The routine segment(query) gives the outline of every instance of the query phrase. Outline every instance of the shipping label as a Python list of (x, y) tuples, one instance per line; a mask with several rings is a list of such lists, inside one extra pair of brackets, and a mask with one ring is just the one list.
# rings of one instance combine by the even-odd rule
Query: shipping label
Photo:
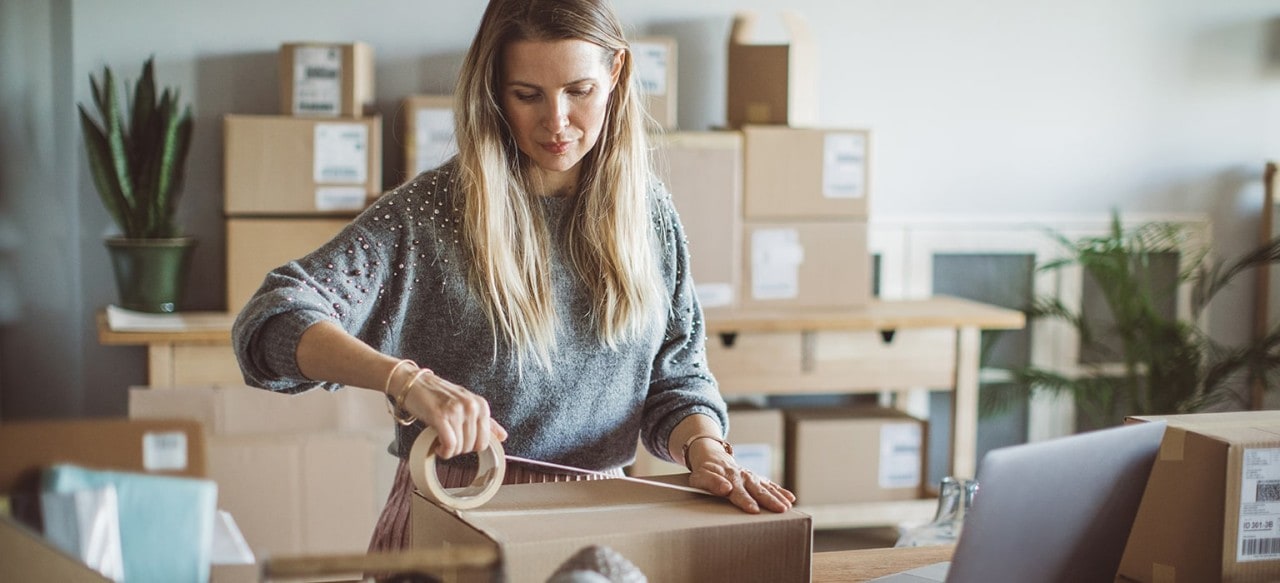
[(143, 435), (142, 443), (143, 463), (144, 469), (148, 471), (175, 471), (186, 470), (188, 463), (188, 450), (187, 435), (179, 430), (168, 432), (148, 432)]
[(767, 443), (741, 443), (734, 445), (734, 459), (743, 468), (755, 474), (776, 481), (782, 477), (773, 475), (773, 448)]
[(847, 199), (861, 198), (865, 197), (866, 177), (865, 169), (866, 163), (866, 138), (863, 134), (845, 133), (830, 133), (825, 136), (823, 170), (823, 197)]
[(645, 94), (652, 96), (662, 96), (667, 94), (667, 83), (669, 50), (665, 44), (637, 42), (632, 44), (633, 55), (635, 59), (635, 70), (638, 82)]
[(734, 296), (733, 286), (728, 283), (695, 283), (695, 291), (700, 303), (703, 308), (722, 307), (732, 305)]
[(359, 210), (363, 209), (366, 203), (366, 193), (364, 188), (360, 186), (330, 186), (328, 187), (317, 187), (315, 194), (315, 209), (322, 211)]
[(922, 435), (921, 426), (917, 423), (886, 423), (880, 429), (880, 458), (878, 478), (879, 486), (884, 489), (919, 487), (922, 477)]
[(307, 115), (336, 116), (341, 114), (342, 84), (342, 56), (340, 47), (322, 46), (296, 47), (294, 54), (293, 87), (293, 115)]
[(339, 123), (322, 123), (316, 125), (314, 135), (314, 182), (321, 184), (364, 184), (368, 179), (368, 127), (363, 124)]
[(1241, 495), (1236, 558), (1237, 562), (1272, 560), (1280, 558), (1280, 448), (1244, 449), (1241, 473)]
[(792, 299), (799, 296), (799, 268), (804, 259), (804, 249), (799, 240), (799, 232), (794, 229), (757, 229), (752, 234), (751, 248), (752, 258), (751, 290), (753, 299), (771, 300)]
[(413, 175), (438, 167), (457, 153), (457, 147), (454, 128), (453, 111), (449, 109), (431, 108), (422, 108), (415, 111), (415, 136), (415, 155)]

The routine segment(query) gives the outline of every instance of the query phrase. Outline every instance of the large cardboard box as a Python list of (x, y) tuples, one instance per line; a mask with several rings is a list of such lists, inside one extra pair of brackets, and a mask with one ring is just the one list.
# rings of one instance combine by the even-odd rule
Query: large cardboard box
[[(729, 412), (729, 431), (728, 440), (733, 444), (735, 460), (743, 467), (780, 484), (783, 480), (785, 450), (784, 441), (785, 427), (784, 416), (780, 410), (753, 408), (731, 408)], [(632, 476), (647, 476), (685, 474), (689, 471), (683, 466), (662, 460), (651, 454), (641, 445), (637, 450), (636, 460), (629, 470)]]
[(789, 42), (780, 44), (756, 44), (757, 15), (750, 12), (736, 14), (733, 21), (728, 48), (727, 121), (730, 128), (739, 128), (746, 124), (771, 124), (795, 126), (816, 125), (818, 121), (818, 69), (816, 47), (802, 18), (794, 12), (783, 12), (783, 20), (790, 37)]
[(634, 59), (634, 73), (644, 97), (645, 107), (648, 113), (661, 128), (671, 130), (677, 126), (678, 80), (677, 42), (675, 38), (655, 36), (634, 39), (631, 43), (631, 48)]
[(1156, 583), (1211, 582), (1219, 581), (1256, 582), (1280, 580), (1280, 411), (1243, 412), (1131, 417), (1125, 422), (1132, 423), (1164, 420), (1168, 423), (1158, 457), (1151, 472), (1120, 568), (1120, 575), (1127, 580)]
[(691, 268), (699, 299), (704, 310), (730, 309), (738, 305), (741, 278), (742, 222), (742, 138), (740, 132), (677, 132), (667, 134), (659, 140), (656, 157), (658, 174), (670, 190), (688, 240)]
[[(746, 514), (722, 498), (618, 479), (502, 486), (491, 500), (474, 510), (447, 510), (417, 495), (411, 504), (412, 540), (416, 548), (440, 548), (463, 543), (495, 548), (501, 554), (501, 574), (495, 579), (516, 582), (543, 582), (568, 558), (589, 544), (612, 548), (637, 566), (650, 581), (809, 581), (812, 546), (811, 517), (793, 509), (783, 513)], [(490, 574), (459, 573), (445, 581), (492, 581)]]
[(397, 459), (386, 451), (394, 436), (393, 423), (385, 410), (384, 397), (376, 392), (350, 388), (331, 393), (319, 389), (296, 395), (284, 395), (240, 385), (167, 389), (130, 389), (129, 413), (132, 418), (188, 417), (200, 421), (207, 433), (209, 476), (219, 484), (220, 506), (234, 515), (248, 544), (258, 554), (364, 553), (374, 526), (389, 493)]
[(364, 43), (291, 42), (283, 44), (279, 50), (280, 110), (283, 115), (333, 117), (360, 117), (372, 111), (375, 99), (375, 68), (373, 47)]
[(252, 218), (231, 218), (226, 221), (227, 309), (228, 313), (237, 313), (259, 288), (268, 272), (288, 262), (304, 256), (328, 242), (348, 224), (349, 220), (345, 218)]
[(857, 129), (812, 129), (757, 126), (744, 127), (744, 215), (748, 220), (843, 219), (867, 219), (869, 215), (870, 132)]
[(276, 116), (229, 115), (224, 118), (225, 154), (224, 158), (225, 212), (228, 216), (333, 214), (350, 216), (360, 211), (382, 192), (381, 153), (381, 119), (377, 116), (358, 119), (330, 119)]
[(792, 309), (842, 309), (863, 307), (869, 303), (871, 296), (870, 255), (867, 244), (867, 222), (861, 221), (768, 222), (746, 221), (744, 234), (744, 275), (740, 306), (744, 309), (769, 311)]
[(403, 138), (405, 145), (405, 158), (406, 180), (412, 178), (425, 171), (437, 168), (457, 153), (453, 104), (453, 97), (449, 95), (412, 95), (403, 100)]
[(831, 407), (787, 410), (787, 485), (796, 496), (799, 505), (812, 505), (911, 500), (921, 498), (925, 465), (926, 423), (898, 410), (878, 407)]

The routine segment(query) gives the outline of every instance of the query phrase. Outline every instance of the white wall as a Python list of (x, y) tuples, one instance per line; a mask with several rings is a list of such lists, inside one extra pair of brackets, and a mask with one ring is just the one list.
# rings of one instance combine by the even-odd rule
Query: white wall
[[(955, 218), (1054, 213), (1100, 215), (1111, 211), (1205, 213), (1213, 219), (1219, 252), (1232, 256), (1255, 242), (1264, 162), (1280, 145), (1280, 6), (1270, 0), (1036, 0), (792, 0), (784, 4), (808, 18), (821, 60), (821, 118), (823, 125), (870, 127), (874, 132), (873, 219), (920, 215)], [(144, 58), (154, 53), (162, 83), (182, 86), (198, 117), (183, 206), (185, 225), (201, 240), (190, 298), (192, 309), (222, 308), (221, 114), (276, 112), (275, 49), (287, 40), (364, 40), (376, 48), (379, 104), (390, 118), (403, 95), (448, 90), (484, 5), (479, 0), (321, 0), (196, 2), (192, 0), (75, 1), (6, 0), (3, 50), (5, 143), (0, 170), (5, 192), (0, 201), (0, 267), (15, 262), (20, 296), (0, 335), (4, 352), (2, 413), (13, 418), (41, 414), (122, 414), (126, 386), (146, 379), (141, 349), (99, 347), (93, 335), (93, 313), (116, 298), (100, 237), (111, 225), (94, 194), (74, 126), (67, 123), (76, 102), (89, 101), (88, 75), (106, 65), (134, 79)], [(751, 8), (761, 13), (767, 38), (783, 37), (773, 18), (782, 3), (759, 0), (615, 0), (619, 14), (634, 33), (671, 34), (680, 40), (680, 126), (691, 130), (721, 124), (724, 110), (724, 47), (732, 11)], [(1213, 331), (1227, 342), (1245, 337), (1252, 317), (1252, 287), (1245, 280), (1219, 300)], [(54, 45), (44, 68), (22, 66), (26, 58), (7, 50), (13, 37)], [(64, 303), (65, 330), (29, 338), (46, 317), (44, 305)], [(386, 119), (386, 176), (397, 176), (399, 153), (393, 120)], [(71, 270), (49, 271), (28, 260), (62, 247)], [(14, 136), (15, 120), (51, 115), (32, 136)], [(13, 70), (28, 99), (15, 101), (10, 87)], [(35, 218), (51, 207), (61, 218), (54, 224)], [(54, 199), (49, 206), (31, 204), (35, 197)], [(42, 147), (11, 148), (14, 139)], [(56, 383), (56, 406), (45, 398)]]

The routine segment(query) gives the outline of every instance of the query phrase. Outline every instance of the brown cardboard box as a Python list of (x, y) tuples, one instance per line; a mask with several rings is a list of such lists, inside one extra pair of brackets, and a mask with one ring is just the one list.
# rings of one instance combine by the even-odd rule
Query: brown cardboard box
[[(759, 475), (780, 483), (783, 479), (784, 460), (785, 456), (784, 439), (785, 425), (782, 411), (774, 409), (742, 408), (731, 408), (729, 412), (730, 428), (728, 439), (733, 445), (735, 458), (739, 464)], [(640, 476), (670, 475), (688, 473), (688, 469), (680, 465), (662, 460), (651, 454), (641, 445), (637, 450), (636, 460), (630, 470), (631, 475)]]
[(415, 95), (405, 98), (403, 104), (403, 138), (405, 145), (405, 158), (406, 180), (426, 171), (433, 169), (447, 161), (457, 153), (454, 120), (453, 99), (452, 95)]
[(0, 560), (0, 581), (18, 582), (55, 581), (61, 583), (108, 583), (112, 581), (93, 570), (74, 557), (57, 548), (37, 533), (6, 516), (0, 515)]
[(342, 230), (350, 221), (345, 218), (231, 218), (226, 221), (227, 309), (228, 313), (237, 313), (260, 287), (269, 271), (316, 250)]
[(727, 120), (729, 128), (739, 128), (746, 124), (773, 124), (795, 126), (816, 125), (818, 121), (818, 71), (816, 47), (802, 18), (797, 13), (783, 12), (783, 22), (791, 38), (788, 44), (752, 44), (755, 39), (756, 15), (750, 12), (743, 12), (736, 15), (733, 21), (728, 49)]
[(381, 119), (377, 116), (358, 119), (326, 119), (274, 116), (229, 115), (224, 118), (225, 155), (224, 159), (225, 213), (230, 216), (261, 215), (304, 215), (329, 214), (350, 216), (360, 211), (381, 193)]
[(393, 438), (393, 424), (385, 410), (384, 397), (372, 391), (346, 389), (331, 393), (317, 389), (294, 396), (240, 386), (170, 388), (166, 389), (130, 389), (129, 415), (136, 418), (185, 416), (202, 422), (208, 434), (209, 476), (219, 484), (220, 506), (234, 515), (248, 544), (258, 554), (360, 553), (365, 551), (374, 525), (389, 492), (397, 460), (385, 450)]
[(737, 305), (741, 279), (742, 211), (742, 138), (740, 132), (678, 132), (665, 135), (660, 141), (656, 156), (658, 176), (665, 182), (672, 196), (688, 241), (691, 267), (700, 303), (705, 310), (730, 309)]
[(372, 111), (375, 99), (375, 68), (373, 47), (364, 43), (293, 42), (283, 44), (278, 52), (281, 113), (285, 115), (333, 117), (360, 117)]
[(642, 37), (630, 41), (635, 65), (633, 73), (644, 96), (645, 107), (649, 115), (664, 129), (671, 130), (677, 126), (678, 78), (677, 41), (672, 37)]
[[(419, 548), (436, 548), (459, 544), (475, 544), (497, 549), (503, 555), (500, 579), (515, 582), (543, 582), (567, 559), (582, 548), (593, 544), (609, 547), (636, 565), (650, 581), (809, 581), (812, 544), (811, 517), (800, 512), (746, 514), (722, 498), (621, 480), (590, 481), (501, 486), (494, 498), (475, 510), (447, 510), (417, 495), (413, 498), (411, 514), (413, 544)], [(455, 581), (491, 581), (496, 577), (459, 573)]]
[(827, 408), (787, 410), (787, 484), (801, 505), (812, 505), (911, 500), (921, 497), (925, 464), (926, 423), (898, 410), (877, 407)]
[(744, 276), (740, 307), (751, 310), (805, 309), (832, 309), (864, 307), (871, 298), (870, 257), (867, 245), (867, 222), (861, 221), (769, 222), (746, 221), (744, 238)]
[(1120, 575), (1127, 580), (1157, 583), (1210, 582), (1220, 581), (1257, 582), (1280, 580), (1280, 411), (1244, 412), (1132, 417), (1126, 423), (1164, 420), (1168, 423), (1159, 454), (1152, 470), (1120, 567)]
[(870, 134), (867, 130), (849, 129), (807, 129), (761, 126), (744, 127), (744, 216), (749, 220), (777, 219), (781, 220), (804, 219), (867, 219), (869, 215)]

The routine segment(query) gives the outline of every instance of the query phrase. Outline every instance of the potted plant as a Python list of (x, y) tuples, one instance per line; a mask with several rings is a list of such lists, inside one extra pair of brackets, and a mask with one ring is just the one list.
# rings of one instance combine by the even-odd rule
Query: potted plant
[[(121, 233), (105, 240), (112, 262), (122, 307), (149, 312), (174, 312), (180, 306), (191, 253), (196, 243), (193, 238), (183, 236), (174, 219), (193, 130), (190, 106), (180, 107), (178, 90), (167, 87), (157, 95), (152, 58), (148, 58), (132, 93), (126, 92), (127, 103), (121, 103), (110, 67), (104, 67), (101, 84), (90, 74), (94, 102), (99, 119), (95, 120), (81, 103), (79, 107), (85, 147), (96, 190)], [(127, 122), (122, 110), (129, 112)]]
[[(1068, 252), (1064, 258), (1041, 265), (1038, 270), (1059, 270), (1069, 266), (1080, 267), (1087, 278), (1096, 284), (1111, 318), (1094, 318), (1051, 297), (1037, 299), (1027, 311), (1029, 318), (1065, 321), (1079, 334), (1081, 353), (1094, 353), (1113, 366), (1083, 366), (1072, 374), (1033, 366), (1013, 371), (1018, 384), (1026, 389), (1071, 395), (1075, 401), (1080, 429), (1103, 427), (1120, 423), (1125, 415), (1190, 413), (1216, 406), (1247, 407), (1248, 401), (1242, 390), (1252, 378), (1271, 386), (1280, 368), (1280, 328), (1243, 346), (1226, 346), (1214, 340), (1200, 326), (1202, 310), (1238, 275), (1258, 266), (1280, 260), (1280, 238), (1253, 250), (1227, 264), (1213, 260), (1207, 249), (1193, 250), (1172, 282), (1157, 283), (1152, 271), (1159, 258), (1183, 247), (1189, 236), (1185, 229), (1173, 223), (1148, 223), (1126, 230), (1114, 212), (1107, 234), (1073, 240), (1054, 234)], [(1183, 283), (1191, 289), (1191, 318), (1180, 320), (1170, 307)]]

